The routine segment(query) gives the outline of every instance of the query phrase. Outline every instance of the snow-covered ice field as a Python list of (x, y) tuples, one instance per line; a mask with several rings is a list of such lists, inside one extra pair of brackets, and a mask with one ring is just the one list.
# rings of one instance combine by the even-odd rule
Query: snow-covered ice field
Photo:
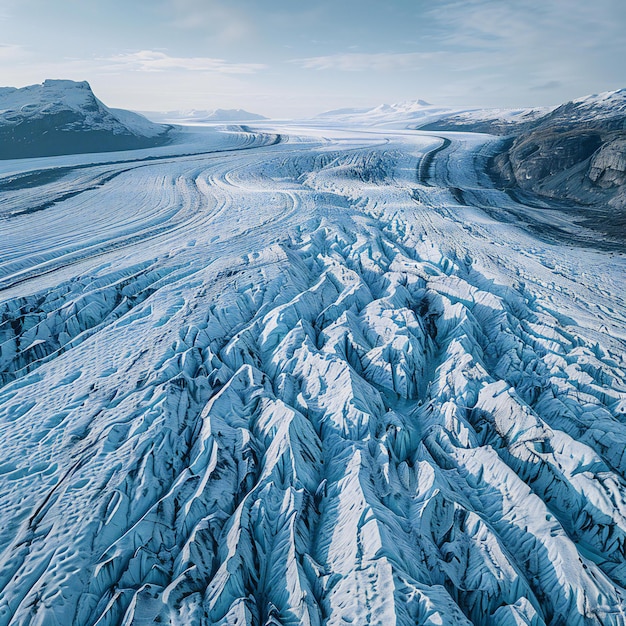
[(354, 624), (534, 626), (625, 625), (626, 612), (626, 258), (616, 246), (605, 245), (562, 211), (521, 205), (491, 184), (483, 170), (497, 140), (485, 135), (351, 128), (326, 120), (323, 125), (187, 128), (169, 146), (139, 151), (0, 162), (0, 450), (0, 625), (221, 625)]

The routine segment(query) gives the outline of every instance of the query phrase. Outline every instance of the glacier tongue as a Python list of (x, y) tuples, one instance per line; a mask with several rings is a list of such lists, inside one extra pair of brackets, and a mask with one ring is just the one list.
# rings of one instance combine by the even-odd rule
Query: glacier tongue
[[(478, 167), (488, 140), (460, 135), (433, 156), (428, 181), (414, 178), (422, 158), (442, 144), (436, 136), (332, 131), (281, 129), (277, 136), (232, 129), (219, 138), (205, 131), (204, 149), (106, 166), (120, 173), (95, 187), (86, 185), (103, 167), (52, 160), (77, 192), (34, 214), (28, 213), (29, 190), (1, 192), (14, 211), (0, 226), (5, 236), (32, 229), (29, 247), (9, 246), (2, 254), (0, 438), (4, 452), (0, 467), (0, 625), (205, 624), (209, 625), (366, 624), (583, 626), (626, 624), (626, 380), (622, 256), (548, 243), (458, 200), (472, 196), (494, 206), (511, 200), (488, 186)], [(52, 176), (33, 197), (57, 186)]]

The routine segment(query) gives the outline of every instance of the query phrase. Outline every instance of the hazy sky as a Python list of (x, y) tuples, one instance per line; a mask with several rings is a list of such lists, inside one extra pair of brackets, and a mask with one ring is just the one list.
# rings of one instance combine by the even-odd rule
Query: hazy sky
[(308, 2), (287, 0), (0, 0), (0, 85), (24, 86), (55, 77), (89, 81), (97, 95), (108, 105), (143, 110), (164, 110), (198, 108), (242, 108), (272, 116), (301, 116), (344, 106), (367, 106), (420, 98), (441, 105), (519, 106), (553, 104), (590, 93), (626, 87), (626, 4), (625, 0), (322, 0)]

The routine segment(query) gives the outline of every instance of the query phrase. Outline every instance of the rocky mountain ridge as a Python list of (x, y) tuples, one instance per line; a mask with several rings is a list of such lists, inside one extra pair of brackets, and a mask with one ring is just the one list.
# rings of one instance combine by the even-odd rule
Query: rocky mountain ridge
[(586, 205), (607, 205), (621, 214), (626, 211), (626, 88), (572, 101), (561, 106), (525, 127), (515, 129), (515, 137), (508, 147), (493, 160), (493, 171), (508, 186), (517, 186), (524, 190), (559, 200), (573, 201)]
[(76, 153), (103, 152), (153, 147), (167, 142), (169, 127), (151, 122), (139, 114), (117, 109), (110, 109), (97, 99), (87, 81), (77, 82), (66, 80), (46, 80), (42, 84), (18, 88), (8, 87), (0, 88), (0, 159), (51, 156)]
[(499, 155), (491, 162), (491, 173), (502, 187), (515, 188), (559, 201), (571, 201), (585, 206), (609, 208), (618, 211), (617, 219), (620, 223), (626, 219), (621, 213), (626, 209), (626, 88), (580, 98), (552, 108), (492, 109), (453, 111), (419, 126), (419, 130), (486, 133), (508, 137)]

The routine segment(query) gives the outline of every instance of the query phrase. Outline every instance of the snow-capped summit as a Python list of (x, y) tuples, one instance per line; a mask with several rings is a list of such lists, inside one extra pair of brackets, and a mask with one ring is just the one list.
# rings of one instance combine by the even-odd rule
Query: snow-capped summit
[(416, 100), (409, 100), (391, 104), (384, 104), (374, 109), (374, 111), (397, 112), (414, 112), (425, 107), (432, 107), (432, 104), (421, 99)]
[(331, 118), (344, 123), (369, 125), (396, 126), (404, 127), (426, 122), (440, 117), (454, 110), (447, 107), (435, 106), (421, 99), (389, 104), (382, 104), (371, 108), (341, 109), (325, 112), (315, 117), (326, 119)]
[(581, 108), (583, 107), (588, 108), (600, 108), (600, 107), (614, 111), (626, 111), (626, 88), (610, 91), (590, 95), (573, 100), (572, 102)]
[(28, 86), (20, 89), (11, 87), (0, 88), (0, 158), (14, 158), (129, 149), (153, 146), (164, 141), (168, 128), (161, 125), (154, 124), (142, 116), (128, 111), (107, 108), (94, 94), (88, 82), (77, 82), (69, 80), (46, 80), (41, 84)]
[(0, 88), (0, 111), (3, 116), (12, 111), (27, 114), (32, 114), (43, 108), (48, 109), (64, 105), (74, 109), (86, 108), (93, 105), (95, 98), (87, 81), (53, 80), (48, 79), (41, 84), (33, 85), (22, 88), (6, 87)]
[(551, 115), (545, 117), (542, 121), (543, 126), (570, 126), (574, 124), (579, 127), (582, 125), (607, 130), (623, 130), (626, 113), (626, 89), (620, 89), (590, 95), (576, 99), (561, 105), (554, 110)]

